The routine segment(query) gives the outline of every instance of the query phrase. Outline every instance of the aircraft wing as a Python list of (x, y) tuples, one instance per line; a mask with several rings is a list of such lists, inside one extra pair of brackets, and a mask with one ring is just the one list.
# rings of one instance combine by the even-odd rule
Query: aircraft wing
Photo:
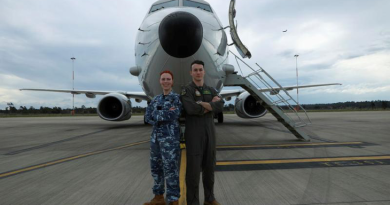
[(132, 98), (142, 100), (147, 100), (145, 101), (151, 100), (146, 95), (144, 92), (134, 92), (114, 91), (105, 91), (85, 90), (76, 90), (56, 89), (20, 89), (20, 91), (36, 91), (53, 92), (57, 92), (75, 94), (84, 94), (88, 97), (90, 98), (94, 98), (97, 95), (105, 95), (111, 93), (119, 93), (124, 95), (128, 97), (128, 98)]
[[(343, 85), (339, 83), (331, 83), (329, 84), (320, 84), (308, 85), (294, 86), (290, 86), (282, 87), (287, 91), (288, 91), (299, 88), (303, 88), (318, 87), (324, 86), (339, 85)], [(242, 93), (246, 91), (244, 90), (224, 90), (220, 92), (220, 95), (224, 98), (237, 96)], [(278, 88), (267, 88), (265, 89), (259, 89), (260, 92), (266, 92), (277, 93), (282, 89)]]
[(239, 95), (244, 92), (246, 91), (244, 90), (240, 89), (242, 90), (222, 90), (220, 93), (220, 94), (223, 98), (234, 97), (235, 97)]

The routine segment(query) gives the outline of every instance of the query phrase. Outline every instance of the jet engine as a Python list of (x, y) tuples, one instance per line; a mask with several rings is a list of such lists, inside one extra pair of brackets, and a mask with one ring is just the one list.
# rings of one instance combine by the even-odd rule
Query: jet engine
[(104, 96), (100, 101), (97, 108), (98, 115), (103, 119), (109, 121), (122, 121), (130, 119), (132, 112), (130, 99), (123, 95), (118, 93), (112, 93)]
[(238, 116), (242, 118), (258, 118), (264, 116), (267, 112), (267, 110), (252, 96), (247, 92), (244, 92), (237, 97), (235, 103), (235, 111)]

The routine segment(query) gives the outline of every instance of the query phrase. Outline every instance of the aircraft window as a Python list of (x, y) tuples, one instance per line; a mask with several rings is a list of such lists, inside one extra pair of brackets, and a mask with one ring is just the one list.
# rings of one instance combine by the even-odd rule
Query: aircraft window
[(179, 5), (179, 4), (178, 0), (172, 0), (174, 1), (170, 1), (154, 5), (152, 7), (149, 13), (151, 13), (165, 8), (172, 7), (178, 7)]
[(206, 4), (196, 2), (188, 0), (184, 0), (183, 4), (184, 6), (193, 7), (205, 10), (205, 11), (212, 12), (212, 10), (210, 6)]

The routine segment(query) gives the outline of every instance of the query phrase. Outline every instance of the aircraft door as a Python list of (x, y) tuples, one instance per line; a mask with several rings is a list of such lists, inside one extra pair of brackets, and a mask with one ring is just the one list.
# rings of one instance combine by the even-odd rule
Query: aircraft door
[(235, 4), (235, 0), (231, 0), (229, 8), (229, 20), (231, 37), (233, 41), (233, 43), (240, 54), (243, 58), (247, 58), (245, 57), (251, 58), (251, 54), (250, 52), (242, 42), (239, 37), (237, 32), (237, 28), (235, 24), (234, 23), (234, 19), (236, 15)]

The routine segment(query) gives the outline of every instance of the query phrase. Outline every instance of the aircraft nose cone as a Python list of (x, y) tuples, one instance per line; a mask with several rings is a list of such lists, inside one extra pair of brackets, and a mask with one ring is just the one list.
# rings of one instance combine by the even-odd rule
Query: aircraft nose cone
[(201, 23), (197, 17), (190, 13), (184, 12), (174, 12), (165, 17), (160, 24), (159, 29), (159, 34), (160, 42), (164, 50), (170, 55), (177, 58), (185, 58), (190, 56), (196, 53), (200, 46), (202, 42), (203, 36), (203, 28)]

